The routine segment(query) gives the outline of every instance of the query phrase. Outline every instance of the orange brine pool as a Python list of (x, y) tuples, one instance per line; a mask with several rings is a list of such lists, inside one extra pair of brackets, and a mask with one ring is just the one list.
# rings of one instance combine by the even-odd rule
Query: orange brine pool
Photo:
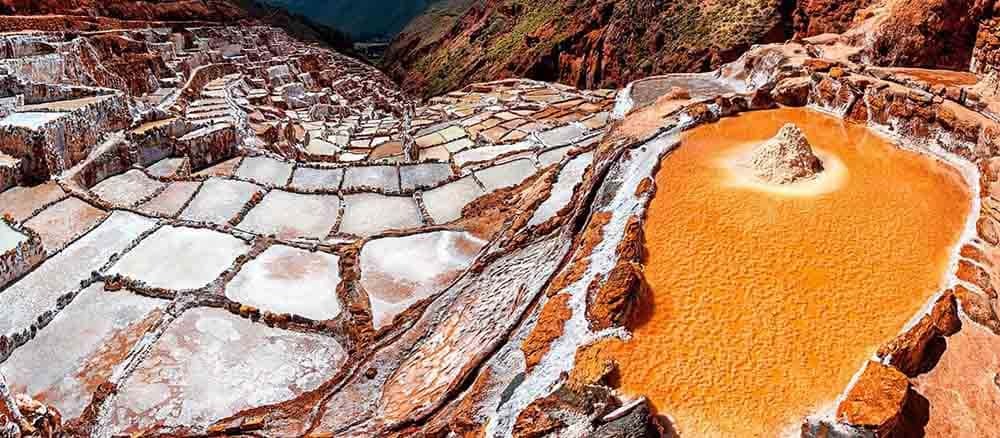
[[(665, 158), (657, 178), (658, 190), (645, 227), (648, 256), (645, 273), (652, 292), (646, 314), (635, 322), (634, 337), (630, 342), (604, 344), (600, 356), (617, 359), (624, 392), (649, 396), (660, 412), (674, 419), (681, 436), (776, 436), (795, 429), (805, 415), (833, 404), (860, 366), (886, 341), (892, 339), (940, 288), (952, 251), (963, 230), (970, 207), (970, 194), (959, 172), (931, 158), (898, 148), (861, 126), (848, 124), (832, 117), (800, 108), (749, 113), (692, 130), (684, 136), (681, 146)], [(787, 122), (798, 124), (825, 162), (838, 161), (819, 187), (788, 192), (743, 184), (726, 163), (774, 134)]]

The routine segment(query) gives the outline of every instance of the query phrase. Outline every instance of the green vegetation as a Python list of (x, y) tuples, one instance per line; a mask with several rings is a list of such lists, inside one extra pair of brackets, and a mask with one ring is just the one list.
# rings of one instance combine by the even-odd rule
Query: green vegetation
[[(432, 53), (420, 59), (412, 69), (427, 78), (426, 95), (435, 95), (454, 89), (456, 85), (468, 82), (470, 73), (474, 80), (494, 79), (495, 74), (502, 70), (516, 53), (528, 51), (539, 53), (548, 51), (563, 38), (559, 37), (540, 41), (537, 46), (529, 48), (526, 43), (527, 36), (535, 33), (543, 26), (552, 26), (559, 30), (561, 4), (557, 2), (546, 2), (526, 0), (508, 0), (501, 9), (511, 14), (497, 14), (487, 18), (488, 23), (474, 32), (473, 40), (451, 41), (444, 42)], [(473, 63), (488, 66), (488, 69), (470, 72), (468, 67)]]
[(514, 53), (515, 49), (527, 49), (526, 42), (526, 36), (535, 32), (543, 25), (554, 25), (553, 21), (558, 15), (561, 8), (559, 2), (553, 2), (522, 0), (510, 0), (507, 7), (513, 10), (521, 10), (523, 15), (516, 17), (515, 26), (491, 44), (487, 51), (487, 58), (490, 63), (505, 60)]

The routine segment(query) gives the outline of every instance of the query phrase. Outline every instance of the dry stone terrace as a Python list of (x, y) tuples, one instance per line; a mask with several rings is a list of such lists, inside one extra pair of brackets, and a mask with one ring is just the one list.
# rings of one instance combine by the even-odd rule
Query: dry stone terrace
[[(467, 306), (474, 296), (454, 293), (435, 304), (457, 282), (466, 290), (492, 283), (492, 295), (475, 312), (448, 323), (460, 331), (485, 330), (473, 337), (428, 343), (389, 387), (396, 388), (415, 377), (422, 355), (478, 355), (517, 319), (500, 308), (525, 309), (567, 241), (550, 237), (509, 261), (513, 221), (547, 236), (579, 197), (574, 196), (609, 120), (614, 94), (517, 79), (475, 85), (417, 105), (373, 68), (343, 55), (289, 38), (283, 31), (270, 27), (222, 26), (0, 35), (0, 201), (0, 367), (12, 392), (28, 394), (58, 410), (69, 431), (80, 436), (116, 436), (133, 433), (197, 434), (260, 429), (294, 403), (311, 403), (317, 413), (295, 415), (288, 427), (305, 430), (335, 413), (314, 397), (335, 397), (336, 388), (358, 373), (388, 378), (405, 358), (393, 343), (427, 314), (429, 306)], [(409, 408), (392, 401), (406, 393), (395, 389), (384, 394), (386, 419), (405, 419)], [(466, 278), (468, 271), (500, 257), (495, 274)], [(438, 383), (452, 382), (461, 368), (445, 369)], [(387, 346), (392, 357), (384, 366), (373, 355)], [(549, 267), (538, 271), (524, 257)], [(251, 420), (237, 416), (260, 410)]]

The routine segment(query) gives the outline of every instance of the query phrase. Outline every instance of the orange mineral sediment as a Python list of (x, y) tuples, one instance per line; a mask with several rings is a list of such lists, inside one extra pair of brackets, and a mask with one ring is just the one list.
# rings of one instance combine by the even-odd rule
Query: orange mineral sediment
[[(800, 108), (748, 113), (688, 132), (679, 148), (666, 157), (657, 177), (658, 193), (651, 204), (645, 229), (648, 255), (644, 272), (652, 292), (650, 316), (637, 323), (631, 342), (608, 342), (587, 360), (616, 359), (624, 393), (648, 395), (658, 410), (674, 419), (679, 432), (687, 436), (778, 436), (794, 429), (805, 415), (832, 405), (854, 375), (879, 347), (897, 334), (939, 290), (970, 210), (970, 193), (958, 171), (927, 156), (900, 149), (860, 125), (850, 125), (832, 117)], [(843, 168), (825, 183), (834, 186), (791, 191), (734, 183), (734, 171), (723, 164), (772, 136), (788, 122), (796, 123), (824, 159), (837, 159)]]

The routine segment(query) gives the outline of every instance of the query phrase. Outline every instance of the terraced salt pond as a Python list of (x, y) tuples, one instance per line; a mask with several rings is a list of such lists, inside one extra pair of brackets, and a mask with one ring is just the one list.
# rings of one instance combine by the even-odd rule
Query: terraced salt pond
[[(795, 429), (804, 416), (832, 405), (867, 358), (902, 329), (939, 290), (970, 210), (970, 194), (958, 172), (931, 158), (897, 148), (865, 128), (810, 111), (787, 109), (749, 113), (688, 132), (679, 147), (663, 160), (645, 229), (648, 252), (645, 273), (651, 292), (642, 307), (649, 310), (634, 320), (632, 341), (605, 345), (601, 355), (617, 359), (624, 392), (648, 395), (659, 411), (671, 416), (682, 436), (778, 436)], [(817, 190), (813, 195), (781, 193), (736, 184), (726, 161), (774, 135), (788, 121), (798, 125), (817, 149), (840, 160), (846, 168), (834, 190)]]
[(27, 240), (27, 236), (11, 228), (6, 222), (0, 221), (0, 252), (4, 252), (14, 248), (21, 243)]
[(361, 268), (361, 283), (368, 293), (375, 327), (380, 328), (392, 322), (393, 318), (417, 302), (443, 290), (468, 267), (486, 242), (468, 233), (451, 231), (438, 231), (409, 236), (384, 238), (371, 241), (363, 249), (360, 256)]

